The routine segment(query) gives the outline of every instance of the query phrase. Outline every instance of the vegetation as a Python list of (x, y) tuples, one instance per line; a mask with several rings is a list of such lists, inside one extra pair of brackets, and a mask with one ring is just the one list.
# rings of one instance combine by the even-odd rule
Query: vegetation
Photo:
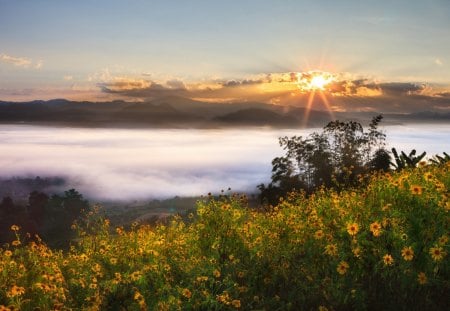
[(82, 195), (74, 189), (70, 189), (62, 195), (54, 195), (50, 197), (46, 194), (38, 191), (34, 191), (30, 193), (27, 204), (23, 205), (14, 203), (11, 197), (4, 197), (0, 203), (0, 244), (11, 240), (14, 236), (9, 229), (12, 225), (17, 225), (32, 236), (37, 235), (41, 236), (51, 247), (65, 247), (74, 236), (74, 232), (70, 230), (71, 224), (81, 216), (83, 211), (88, 211), (90, 207), (88, 201), (84, 199)]
[(134, 225), (129, 231), (119, 227), (112, 230), (108, 221), (94, 210), (87, 212), (85, 220), (74, 225), (79, 237), (67, 252), (52, 250), (40, 241), (29, 241), (18, 226), (11, 226), (15, 239), (0, 249), (0, 309), (41, 310), (57, 309), (110, 310), (231, 310), (235, 309), (252, 310), (381, 310), (415, 309), (426, 310), (448, 310), (450, 293), (449, 228), (449, 210), (450, 162), (438, 165), (421, 165), (392, 173), (374, 173), (364, 189), (319, 190), (307, 196), (302, 191), (292, 192), (268, 211), (248, 209), (245, 197), (235, 195), (203, 199), (185, 222), (177, 216), (165, 225), (147, 226)]
[(272, 204), (276, 203), (280, 197), (295, 189), (301, 189), (310, 193), (322, 186), (329, 188), (344, 189), (361, 183), (363, 175), (378, 170), (388, 171), (390, 167), (390, 154), (384, 149), (385, 143), (385, 135), (377, 128), (383, 117), (379, 115), (372, 119), (368, 131), (364, 131), (363, 125), (354, 121), (342, 122), (337, 120), (327, 124), (321, 133), (314, 132), (306, 138), (298, 136), (280, 138), (280, 144), (286, 152), (285, 156), (275, 158), (272, 162), (272, 181), (267, 187), (263, 184), (259, 185), (262, 200)]

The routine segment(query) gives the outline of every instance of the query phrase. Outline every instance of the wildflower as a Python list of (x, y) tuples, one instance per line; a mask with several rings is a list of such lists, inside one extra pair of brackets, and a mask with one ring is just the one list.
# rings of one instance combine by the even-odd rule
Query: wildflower
[(324, 236), (324, 234), (322, 230), (319, 230), (315, 232), (315, 239), (320, 240), (318, 239), (322, 239)]
[(445, 255), (446, 255), (445, 251), (443, 251), (442, 247), (434, 247), (430, 248), (429, 252), (431, 256), (434, 261), (438, 261), (442, 260)]
[(10, 250), (6, 250), (4, 253), (5, 256), (8, 257), (12, 256), (12, 252)]
[(96, 289), (97, 287), (97, 283), (92, 283), (88, 286), (92, 289)]
[(182, 290), (182, 295), (188, 299), (190, 299), (192, 295), (191, 291), (189, 289), (185, 288)]
[(117, 264), (117, 258), (110, 258), (110, 263), (113, 265)]
[(237, 278), (242, 278), (246, 275), (245, 274), (243, 271), (239, 271), (237, 276), (239, 277)]
[(134, 295), (134, 300), (139, 301), (143, 300), (144, 298), (141, 293), (140, 294), (137, 290)]
[(382, 207), (382, 211), (386, 211), (393, 205), (389, 203), (387, 204)]
[(20, 296), (24, 294), (25, 293), (25, 289), (24, 287), (20, 287), (16, 285), (13, 285), (11, 289), (7, 292), (7, 296), (11, 298), (11, 297)]
[(352, 236), (356, 235), (359, 230), (358, 224), (356, 223), (351, 223), (347, 225), (347, 232)]
[(235, 308), (237, 309), (241, 307), (241, 303), (240, 300), (232, 300), (231, 305)]
[(213, 275), (217, 278), (219, 278), (221, 275), (220, 271), (216, 269), (213, 271)]
[(130, 277), (132, 281), (136, 281), (140, 279), (141, 275), (142, 276), (140, 271), (137, 271), (133, 272), (130, 276)]
[(354, 255), (356, 258), (360, 258), (361, 256), (361, 249), (359, 247), (355, 247), (357, 248), (352, 249), (352, 251)]
[(421, 186), (417, 185), (412, 185), (410, 188), (411, 193), (414, 195), (421, 195), (423, 191), (423, 188)]
[(14, 240), (11, 244), (14, 246), (18, 246), (22, 243), (18, 240)]
[(16, 225), (12, 225), (11, 228), (12, 231), (17, 231), (21, 228), (20, 227)]
[(424, 179), (427, 181), (431, 181), (433, 178), (433, 174), (429, 172), (426, 172), (424, 175)]
[(404, 247), (401, 252), (401, 254), (404, 260), (406, 261), (410, 261), (412, 260), (414, 256), (414, 252), (412, 248), (410, 247)]
[(337, 272), (342, 275), (344, 275), (347, 271), (349, 267), (348, 263), (344, 261), (342, 261), (338, 264), (337, 268)]
[(438, 244), (442, 245), (446, 245), (449, 240), (448, 236), (446, 235), (444, 235), (440, 237), (438, 241)]
[(92, 271), (97, 273), (101, 271), (101, 266), (97, 263), (91, 268), (92, 270)]
[(418, 275), (417, 281), (418, 279), (419, 284), (423, 285), (427, 283), (427, 278), (425, 273), (424, 272), (420, 272)]
[(392, 265), (394, 261), (393, 257), (389, 254), (387, 254), (383, 256), (383, 261), (386, 266), (388, 266)]
[(325, 247), (325, 254), (332, 256), (336, 256), (338, 251), (338, 249), (336, 245), (337, 244), (330, 244)]
[(370, 230), (375, 237), (378, 237), (381, 233), (381, 225), (376, 221), (370, 224)]

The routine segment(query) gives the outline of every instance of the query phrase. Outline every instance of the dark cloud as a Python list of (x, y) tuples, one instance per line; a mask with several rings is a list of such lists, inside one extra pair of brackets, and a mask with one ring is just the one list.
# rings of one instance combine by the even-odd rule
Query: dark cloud
[(389, 95), (409, 95), (418, 94), (426, 88), (426, 86), (422, 84), (408, 83), (403, 83), (392, 82), (388, 83), (383, 83), (379, 84), (379, 86), (382, 90), (384, 94)]

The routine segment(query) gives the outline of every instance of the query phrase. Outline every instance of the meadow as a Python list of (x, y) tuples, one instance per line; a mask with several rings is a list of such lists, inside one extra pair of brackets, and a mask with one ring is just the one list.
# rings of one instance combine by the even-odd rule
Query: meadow
[(450, 293), (449, 228), (449, 210), (450, 162), (436, 166), (422, 162), (418, 167), (395, 172), (373, 174), (367, 186), (338, 192), (322, 189), (308, 196), (301, 192), (292, 192), (275, 206), (258, 209), (248, 208), (246, 196), (230, 193), (206, 197), (198, 201), (196, 209), (186, 217), (176, 216), (163, 223), (151, 226), (135, 223), (129, 228), (113, 228), (98, 206), (87, 212), (86, 217), (72, 226), (79, 236), (67, 251), (52, 250), (36, 237), (30, 237), (15, 225), (10, 228), (17, 238), (0, 249), (0, 310), (282, 310), (448, 310)]

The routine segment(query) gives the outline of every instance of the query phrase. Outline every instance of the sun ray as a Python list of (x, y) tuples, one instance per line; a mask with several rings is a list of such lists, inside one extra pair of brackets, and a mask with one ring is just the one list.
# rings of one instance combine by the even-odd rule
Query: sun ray
[(313, 101), (314, 101), (315, 93), (314, 91), (311, 91), (309, 95), (307, 105), (305, 109), (303, 121), (302, 127), (305, 128), (307, 127), (307, 123), (309, 118), (310, 110), (311, 110)]
[(309, 93), (307, 104), (305, 108), (304, 116), (302, 124), (305, 128), (307, 125), (311, 110), (312, 110), (316, 94), (318, 94), (325, 106), (327, 111), (328, 111), (332, 120), (334, 119), (334, 115), (329, 101), (325, 94), (327, 90), (328, 85), (335, 79), (331, 73), (319, 71), (310, 71), (299, 73), (297, 75), (297, 84), (300, 90), (304, 93)]
[(327, 109), (330, 115), (331, 119), (331, 120), (335, 120), (335, 117), (332, 109), (331, 108), (330, 104), (327, 98), (323, 92), (319, 92), (319, 94)]

